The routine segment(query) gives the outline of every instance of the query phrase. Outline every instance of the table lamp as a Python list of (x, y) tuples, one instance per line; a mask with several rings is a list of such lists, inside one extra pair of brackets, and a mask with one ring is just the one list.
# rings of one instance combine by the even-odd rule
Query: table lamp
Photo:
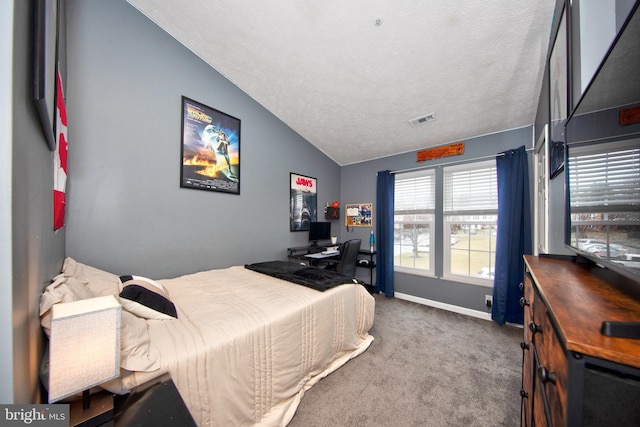
[(101, 423), (113, 417), (113, 398), (109, 395), (110, 403), (97, 405), (98, 413), (90, 410), (89, 389), (120, 376), (120, 330), (121, 306), (113, 296), (105, 296), (65, 303), (57, 303), (52, 306), (49, 351), (49, 404), (83, 391), (82, 408), (83, 423), (92, 418)]

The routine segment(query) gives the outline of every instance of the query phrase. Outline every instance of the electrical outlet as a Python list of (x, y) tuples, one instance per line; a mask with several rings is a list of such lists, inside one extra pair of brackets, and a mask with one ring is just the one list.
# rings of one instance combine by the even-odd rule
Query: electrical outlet
[(492, 306), (492, 295), (485, 295), (485, 304), (487, 308), (491, 308)]

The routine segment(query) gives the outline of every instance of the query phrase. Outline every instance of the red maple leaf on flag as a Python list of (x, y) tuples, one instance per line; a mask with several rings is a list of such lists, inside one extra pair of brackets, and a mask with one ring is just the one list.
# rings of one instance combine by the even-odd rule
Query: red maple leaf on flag
[(58, 230), (64, 226), (66, 198), (67, 162), (68, 147), (67, 138), (67, 115), (61, 78), (59, 72), (57, 74), (56, 99), (56, 149), (54, 155), (54, 230)]

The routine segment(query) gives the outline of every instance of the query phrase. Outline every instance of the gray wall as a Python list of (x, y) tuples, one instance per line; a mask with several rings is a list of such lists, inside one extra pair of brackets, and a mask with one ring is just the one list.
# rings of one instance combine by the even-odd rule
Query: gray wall
[[(394, 171), (441, 164), (453, 161), (462, 161), (487, 156), (494, 156), (498, 153), (522, 146), (532, 148), (532, 126), (469, 139), (465, 140), (465, 151), (464, 155), (435, 160), (423, 163), (416, 163), (416, 152), (406, 153), (343, 167), (342, 172), (341, 191), (342, 203), (372, 202), (376, 204), (376, 172), (384, 170)], [(394, 273), (395, 291), (421, 298), (481, 311), (486, 311), (484, 295), (492, 295), (492, 288), (402, 273)], [(368, 246), (368, 234), (371, 229), (357, 228), (347, 234), (343, 226), (341, 236), (343, 240), (350, 238), (362, 238), (364, 244)], [(436, 253), (436, 266), (442, 264), (442, 253)], [(530, 176), (534, 175), (530, 165)], [(376, 219), (374, 214), (374, 224)]]
[[(115, 273), (145, 275), (152, 278), (165, 278), (201, 270), (254, 262), (286, 258), (286, 247), (308, 244), (307, 232), (289, 232), (289, 173), (293, 172), (318, 178), (318, 205), (339, 199), (340, 167), (124, 1), (70, 0), (68, 4), (68, 86), (66, 91), (69, 117), (69, 177), (67, 256)], [(236, 195), (180, 188), (181, 99), (182, 95), (241, 119), (241, 195)]]
[[(11, 184), (12, 180), (11, 171), (11, 151), (12, 140), (11, 135), (12, 65), (13, 13), (13, 2), (0, 2), (0, 129), (4, 130), (0, 134), (0, 279), (0, 295), (7, 296), (12, 294), (11, 245)], [(10, 386), (0, 388), (0, 403), (13, 402), (13, 372), (12, 337), (12, 307), (11, 298), (0, 298), (0, 384), (9, 384)]]
[[(12, 335), (10, 342), (5, 342), (8, 336), (1, 334), (3, 343), (0, 348), (12, 350), (13, 377), (3, 378), (3, 390), (13, 388), (13, 396), (7, 395), (6, 399), (18, 403), (39, 402), (40, 391), (37, 373), (42, 353), (43, 336), (39, 322), (38, 307), (41, 292), (60, 269), (65, 251), (65, 229), (54, 234), (52, 213), (53, 185), (53, 153), (49, 151), (45, 142), (32, 98), (31, 85), (31, 2), (15, 0), (13, 4), (12, 43), (11, 110), (11, 146), (2, 148), (4, 153), (11, 156), (11, 166), (9, 179), (11, 195), (11, 252), (8, 257), (11, 263), (11, 297)], [(2, 215), (3, 233), (7, 227), (6, 218)], [(8, 169), (2, 168), (3, 175)]]

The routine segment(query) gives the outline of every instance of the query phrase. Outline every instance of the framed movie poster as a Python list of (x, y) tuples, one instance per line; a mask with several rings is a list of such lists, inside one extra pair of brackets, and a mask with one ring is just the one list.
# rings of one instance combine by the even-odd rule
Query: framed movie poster
[(236, 118), (183, 96), (182, 101), (182, 153), (180, 187), (236, 194), (240, 194), (240, 120)]
[(35, 5), (35, 16), (33, 42), (33, 75), (34, 81), (33, 94), (45, 139), (50, 151), (55, 151), (56, 145), (54, 130), (55, 126), (54, 117), (55, 113), (56, 63), (58, 59), (57, 55), (58, 35), (58, 2), (54, 0), (36, 0)]
[(549, 108), (550, 114), (550, 132), (549, 159), (550, 179), (552, 179), (562, 171), (564, 167), (565, 125), (568, 113), (568, 97), (567, 74), (568, 70), (567, 47), (566, 12), (563, 8), (563, 12), (560, 16), (560, 22), (549, 60), (550, 91), (549, 96), (550, 104)]
[(317, 222), (317, 180), (314, 178), (293, 173), (290, 173), (290, 231), (308, 231), (310, 222)]

